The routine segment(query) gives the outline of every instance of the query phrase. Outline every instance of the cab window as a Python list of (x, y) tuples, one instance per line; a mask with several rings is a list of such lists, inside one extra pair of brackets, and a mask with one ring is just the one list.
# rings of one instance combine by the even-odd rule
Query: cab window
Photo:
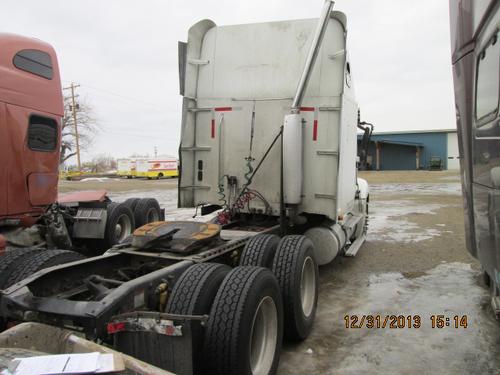
[(19, 69), (44, 78), (51, 80), (53, 77), (53, 68), (51, 59), (50, 55), (45, 52), (37, 50), (30, 50), (26, 49), (19, 52), (14, 56), (13, 63), (15, 67)]
[(497, 112), (499, 97), (499, 69), (500, 47), (500, 43), (498, 40), (498, 31), (490, 41), (486, 48), (480, 53), (478, 60), (477, 80), (476, 103), (476, 119), (481, 120), (486, 118)]
[(28, 131), (28, 148), (33, 151), (46, 152), (52, 152), (56, 150), (58, 143), (58, 123), (53, 119), (48, 118), (36, 115), (32, 115), (29, 120)]

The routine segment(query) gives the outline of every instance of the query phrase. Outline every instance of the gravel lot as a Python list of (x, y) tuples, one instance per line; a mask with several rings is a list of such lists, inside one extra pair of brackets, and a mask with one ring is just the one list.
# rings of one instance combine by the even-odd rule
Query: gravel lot
[[(481, 283), (479, 264), (465, 251), (464, 242), (462, 200), (458, 174), (451, 172), (366, 172), (361, 175), (368, 180), (371, 187), (369, 238), (355, 258), (338, 257), (331, 264), (320, 269), (320, 295), (316, 322), (312, 334), (304, 343), (285, 343), (278, 374), (302, 373), (317, 374), (479, 374), (498, 373), (500, 359), (499, 351), (500, 326), (491, 313), (487, 289)], [(134, 196), (152, 196), (158, 198), (170, 219), (189, 218), (194, 210), (176, 211), (176, 180), (145, 181), (141, 180), (109, 180), (76, 182), (61, 181), (60, 191), (106, 188), (112, 197), (119, 200)], [(420, 315), (421, 328), (388, 329), (346, 329), (344, 315), (381, 315), (383, 320), (386, 315)], [(445, 327), (441, 329), (431, 327), (430, 316), (440, 314), (450, 317), (468, 315), (468, 328)]]

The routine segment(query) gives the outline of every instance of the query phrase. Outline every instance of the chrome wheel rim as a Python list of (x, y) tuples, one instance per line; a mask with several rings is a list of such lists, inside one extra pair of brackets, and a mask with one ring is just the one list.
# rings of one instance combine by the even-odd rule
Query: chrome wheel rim
[(124, 214), (118, 217), (117, 223), (115, 227), (115, 236), (117, 240), (117, 242), (120, 242), (130, 235), (132, 231), (132, 227), (130, 218), (126, 215)]
[(147, 223), (149, 223), (159, 221), (159, 216), (157, 210), (154, 208), (150, 208), (147, 213)]
[(273, 365), (278, 336), (278, 315), (276, 306), (273, 299), (269, 296), (265, 296), (260, 302), (255, 312), (250, 333), (250, 366), (253, 375), (264, 375), (269, 373)]
[(307, 257), (304, 261), (302, 269), (301, 279), (300, 286), (300, 293), (302, 309), (305, 316), (308, 317), (311, 315), (314, 308), (316, 292), (316, 271), (312, 257)]

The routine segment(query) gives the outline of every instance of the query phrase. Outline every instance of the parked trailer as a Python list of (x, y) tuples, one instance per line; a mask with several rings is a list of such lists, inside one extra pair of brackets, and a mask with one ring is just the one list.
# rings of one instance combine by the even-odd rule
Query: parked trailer
[(462, 189), (464, 198), (466, 243), (469, 252), (479, 260), (484, 269), (486, 283), (490, 286), (493, 310), (500, 317), (500, 151), (500, 116), (498, 111), (500, 87), (500, 32), (500, 3), (494, 0), (484, 1), (472, 0), (452, 1), (450, 3), (451, 34), (452, 38), (452, 56), (459, 145)]
[(134, 177), (136, 173), (135, 174), (136, 165), (136, 161), (132, 159), (117, 159), (117, 175), (121, 177), (125, 177), (130, 178)]
[(122, 352), (178, 374), (271, 374), (276, 372), (283, 338), (298, 341), (307, 338), (314, 324), (318, 295), (318, 264), (327, 264), (338, 254), (355, 255), (365, 238), (369, 185), (356, 177), (356, 147), (357, 107), (354, 100), (350, 65), (346, 50), (346, 16), (332, 11), (333, 1), (326, 1), (320, 19), (218, 27), (212, 21), (204, 20), (190, 28), (187, 43), (180, 43), (181, 91), (184, 97), (180, 154), (182, 167), (179, 184), (179, 206), (185, 207), (201, 206), (201, 215), (211, 214), (214, 219), (203, 222), (155, 222), (138, 228), (132, 237), (97, 257), (41, 270), (1, 292), (0, 311), (5, 320), (35, 321), (79, 331), (88, 338), (101, 340)]
[(155, 178), (156, 179), (167, 177), (178, 177), (178, 163), (177, 159), (173, 158), (155, 158), (153, 159), (146, 159), (137, 161), (137, 176), (141, 177), (145, 177), (149, 179)]

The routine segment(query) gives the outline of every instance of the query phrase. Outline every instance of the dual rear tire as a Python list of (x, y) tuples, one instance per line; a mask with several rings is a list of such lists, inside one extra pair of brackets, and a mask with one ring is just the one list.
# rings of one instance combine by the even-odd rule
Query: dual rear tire
[(23, 249), (15, 249), (0, 257), (0, 289), (5, 289), (18, 282), (45, 268), (80, 260), (84, 259), (84, 256), (76, 252), (68, 250), (48, 250), (37, 248), (27, 248)]
[(264, 267), (271, 269), (279, 284), (283, 298), (285, 327), (284, 331), (286, 339), (297, 341), (304, 340), (311, 331), (315, 317), (318, 295), (318, 266), (314, 256), (314, 250), (312, 242), (304, 236), (298, 235), (286, 236), (280, 239), (277, 235), (263, 234), (254, 237), (247, 242), (240, 259), (240, 265), (248, 265)]
[(100, 248), (108, 249), (120, 243), (133, 234), (135, 229), (151, 222), (160, 221), (162, 218), (161, 210), (158, 201), (153, 198), (130, 198), (122, 203), (111, 202), (107, 207), (107, 217), (104, 238), (101, 242)]
[(174, 286), (167, 307), (167, 312), (174, 314), (209, 315), (206, 328), (192, 325), (194, 374), (246, 374), (260, 375), (275, 373), (278, 365), (283, 335), (283, 310), (279, 284), (270, 270), (260, 267), (238, 267), (231, 269), (226, 265), (205, 263), (192, 266), (184, 272)]
[(162, 216), (160, 207), (159, 203), (156, 199), (152, 198), (129, 198), (122, 203), (129, 208), (133, 214), (135, 225), (134, 229), (142, 226), (148, 223), (162, 220)]
[(292, 340), (304, 340), (311, 331), (315, 316), (318, 292), (318, 269), (314, 257), (312, 242), (303, 236), (287, 236), (281, 239), (274, 235), (257, 235), (248, 241), (240, 257), (240, 266), (231, 270), (227, 265), (204, 263), (192, 266), (184, 272), (174, 286), (167, 305), (167, 312), (174, 314), (193, 315), (209, 315), (206, 327), (197, 326), (193, 330), (193, 358), (195, 374), (273, 374), (277, 370), (283, 337)]

